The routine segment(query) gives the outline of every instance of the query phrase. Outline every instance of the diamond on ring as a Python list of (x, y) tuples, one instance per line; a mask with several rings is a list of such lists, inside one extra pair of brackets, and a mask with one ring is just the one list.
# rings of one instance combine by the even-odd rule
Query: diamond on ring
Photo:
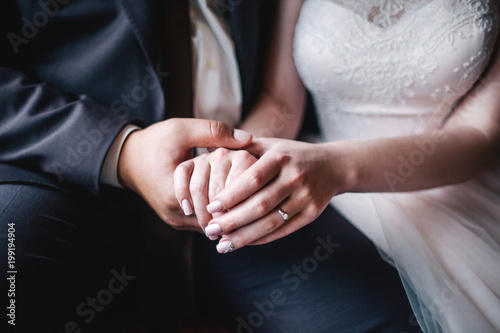
[(284, 223), (288, 222), (289, 218), (288, 214), (287, 214), (280, 209), (279, 208), (277, 209), (280, 214), (282, 217), (284, 221)]

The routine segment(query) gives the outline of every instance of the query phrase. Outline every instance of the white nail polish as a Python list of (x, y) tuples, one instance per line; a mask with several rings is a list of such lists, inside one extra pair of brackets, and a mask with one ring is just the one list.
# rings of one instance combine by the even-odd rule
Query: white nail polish
[(232, 242), (228, 241), (224, 241), (220, 243), (219, 243), (216, 248), (219, 253), (224, 254), (228, 253), (234, 250), (235, 248), (234, 244)]
[(233, 136), (236, 140), (241, 141), (248, 141), (251, 137), (252, 135), (248, 132), (242, 130), (236, 129), (235, 129), (233, 133)]
[(205, 234), (208, 236), (217, 236), (221, 231), (222, 233), (222, 229), (218, 223), (213, 223), (205, 228)]
[(210, 203), (206, 208), (209, 213), (212, 214), (216, 213), (221, 211), (223, 207), (222, 203), (219, 201), (215, 201), (211, 203)]
[(188, 216), (192, 215), (193, 213), (191, 205), (187, 199), (184, 199), (182, 202), (182, 208), (184, 212), (185, 215)]

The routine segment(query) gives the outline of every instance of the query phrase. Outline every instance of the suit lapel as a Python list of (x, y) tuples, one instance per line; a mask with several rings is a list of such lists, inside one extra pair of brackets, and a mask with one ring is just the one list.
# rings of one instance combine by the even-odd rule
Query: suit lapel
[(247, 112), (250, 106), (250, 102), (253, 98), (255, 93), (254, 83), (256, 78), (255, 72), (257, 69), (257, 61), (258, 39), (259, 33), (257, 29), (259, 27), (261, 0), (253, 0), (251, 1), (242, 1), (229, 13), (229, 23), (233, 38), (240, 72), (243, 98), (242, 104), (243, 116)]
[[(249, 1), (242, 1), (229, 11), (229, 24), (233, 38), (239, 67), (242, 85), (243, 101), (242, 107), (244, 115), (249, 109), (259, 90), (260, 79), (262, 75), (265, 58), (266, 39), (272, 30), (268, 24), (272, 15), (273, 1), (253, 0)], [(119, 0), (135, 33), (136, 38), (152, 65), (162, 63), (161, 53), (162, 45), (160, 35), (164, 21), (165, 5), (163, 1), (151, 0), (134, 1), (130, 0)], [(169, 1), (186, 1), (184, 0), (165, 0)]]
[(163, 119), (173, 117), (192, 117), (192, 81), (190, 39), (187, 0), (119, 0), (126, 14), (138, 42), (154, 68), (160, 67), (162, 72), (168, 72), (169, 76), (162, 84), (163, 92), (162, 97)]
[(161, 63), (160, 52), (161, 42), (159, 39), (160, 26), (162, 17), (160, 16), (163, 12), (160, 1), (148, 0), (135, 1), (131, 0), (120, 0), (121, 5), (134, 31), (136, 38), (146, 54), (151, 61), (152, 64), (157, 64)]
[(264, 73), (264, 66), (266, 59), (269, 40), (272, 35), (276, 7), (277, 1), (269, 0), (258, 0), (242, 1), (229, 13), (229, 23), (234, 41), (239, 67), (242, 85), (243, 98), (242, 109), (244, 118), (250, 109), (261, 88), (262, 77)]

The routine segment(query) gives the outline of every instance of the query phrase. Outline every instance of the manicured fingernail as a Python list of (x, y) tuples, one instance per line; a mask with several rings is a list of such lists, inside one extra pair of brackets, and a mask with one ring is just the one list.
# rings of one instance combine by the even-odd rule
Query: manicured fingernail
[(242, 130), (236, 129), (234, 129), (233, 137), (237, 140), (240, 141), (248, 141), (251, 137), (252, 135), (248, 132)]
[(193, 211), (191, 205), (187, 199), (184, 199), (182, 202), (182, 208), (186, 216), (189, 216), (193, 214)]
[(226, 241), (219, 243), (216, 247), (218, 252), (222, 254), (225, 254), (230, 252), (234, 250), (235, 248), (232, 242), (228, 241)]
[(219, 201), (215, 201), (211, 203), (206, 207), (206, 208), (209, 213), (212, 214), (219, 212), (223, 209), (222, 203)]
[(209, 240), (214, 241), (218, 239), (218, 236), (207, 236)]
[(207, 236), (207, 237), (211, 236), (215, 236), (222, 232), (222, 229), (218, 223), (215, 223), (210, 225), (205, 228), (205, 233)]

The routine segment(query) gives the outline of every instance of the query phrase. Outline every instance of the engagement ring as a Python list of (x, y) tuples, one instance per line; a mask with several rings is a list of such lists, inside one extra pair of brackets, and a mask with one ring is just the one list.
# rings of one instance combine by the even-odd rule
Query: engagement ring
[(282, 217), (284, 221), (284, 223), (288, 222), (289, 218), (288, 214), (287, 214), (281, 210), (282, 209), (277, 208), (278, 211)]

